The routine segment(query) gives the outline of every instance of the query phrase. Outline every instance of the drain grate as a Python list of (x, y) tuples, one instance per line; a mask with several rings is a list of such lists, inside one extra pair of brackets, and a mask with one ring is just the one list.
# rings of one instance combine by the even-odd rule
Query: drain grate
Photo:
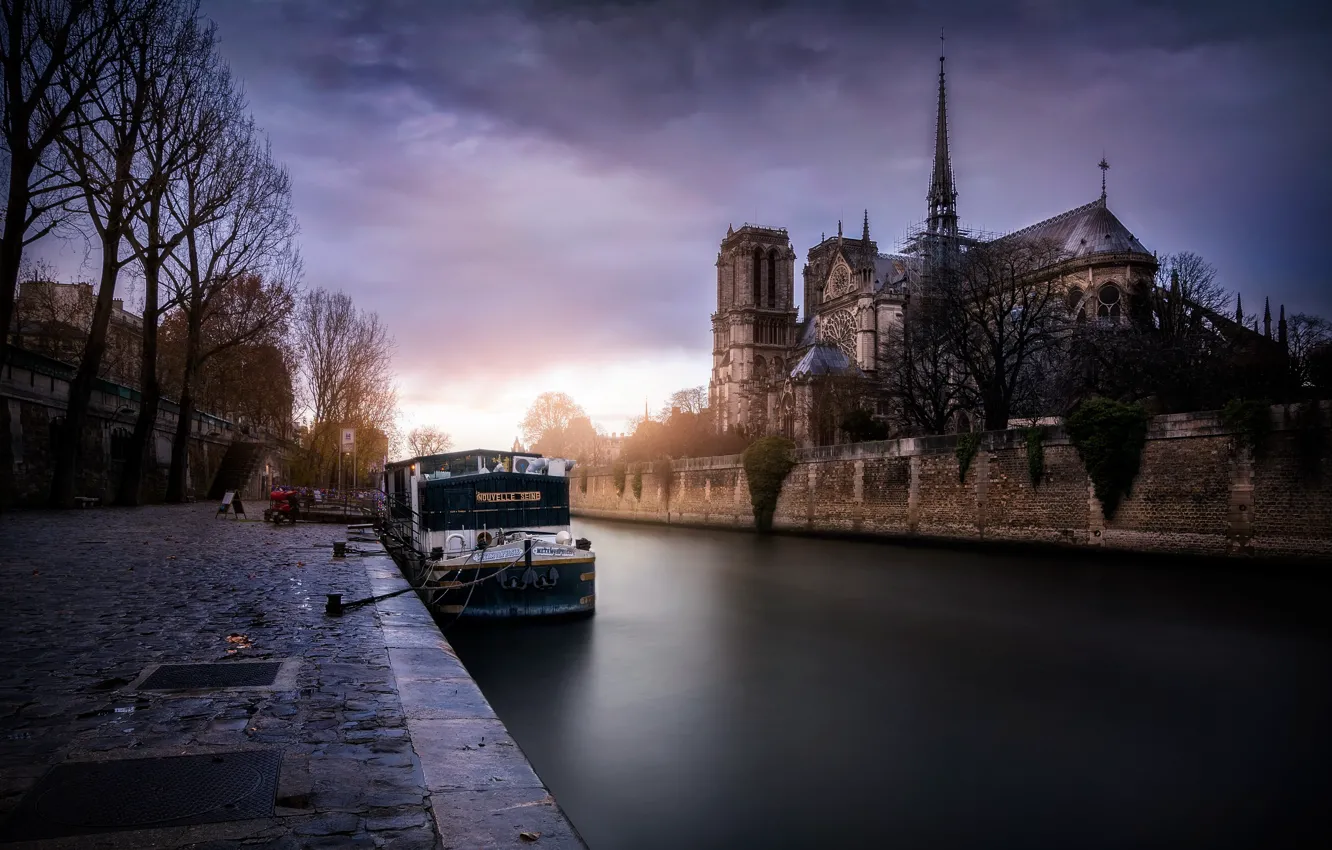
[(58, 765), (48, 772), (24, 798), (0, 832), (0, 841), (30, 840), (104, 831), (191, 825), (272, 816), (282, 754), (277, 750), (249, 750), (226, 753), (95, 762), (75, 762)]
[(267, 686), (273, 684), (281, 667), (281, 662), (244, 662), (233, 663), (162, 665), (139, 686), (138, 690), (162, 690)]

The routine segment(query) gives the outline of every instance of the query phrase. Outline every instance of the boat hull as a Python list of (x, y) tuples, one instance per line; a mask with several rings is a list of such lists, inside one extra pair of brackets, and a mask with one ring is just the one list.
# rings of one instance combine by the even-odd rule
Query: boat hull
[(428, 606), (434, 613), (457, 619), (486, 621), (579, 616), (589, 616), (595, 612), (595, 553), (536, 541), (534, 546), (528, 547), (521, 543), (425, 563), (399, 547), (389, 547), (395, 558), (420, 590)]
[(585, 557), (544, 560), (535, 558), (529, 568), (524, 562), (505, 568), (484, 565), (447, 573), (447, 577), (435, 580), (444, 584), (453, 583), (458, 586), (428, 589), (430, 606), (439, 613), (467, 620), (502, 620), (590, 615), (595, 612), (595, 555)]

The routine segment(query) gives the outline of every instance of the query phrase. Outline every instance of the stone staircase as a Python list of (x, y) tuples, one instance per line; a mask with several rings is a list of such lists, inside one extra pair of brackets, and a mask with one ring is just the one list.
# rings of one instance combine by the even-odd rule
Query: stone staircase
[(208, 493), (208, 498), (213, 500), (221, 499), (227, 491), (242, 492), (263, 461), (265, 454), (265, 444), (256, 442), (233, 441), (224, 456)]

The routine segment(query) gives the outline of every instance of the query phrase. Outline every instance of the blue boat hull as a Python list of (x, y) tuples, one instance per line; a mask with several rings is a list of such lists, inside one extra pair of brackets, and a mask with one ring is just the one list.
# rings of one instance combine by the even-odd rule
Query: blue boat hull
[[(429, 605), (438, 613), (468, 620), (498, 620), (588, 615), (595, 611), (595, 558), (565, 559), (553, 564), (556, 576), (552, 582), (549, 578), (551, 564), (535, 564), (530, 574), (522, 565), (508, 568), (497, 578), (498, 568), (485, 567), (463, 571), (464, 581), (476, 584), (438, 591), (430, 590)], [(532, 580), (534, 576), (543, 580), (540, 586)]]

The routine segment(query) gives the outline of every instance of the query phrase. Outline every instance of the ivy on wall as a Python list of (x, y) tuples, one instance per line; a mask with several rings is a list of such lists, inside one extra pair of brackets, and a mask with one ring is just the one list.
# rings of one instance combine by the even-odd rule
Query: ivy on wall
[(636, 500), (641, 500), (642, 488), (643, 481), (641, 468), (634, 472), (631, 485), (633, 495)]
[(627, 472), (627, 468), (624, 462), (617, 462), (613, 465), (612, 472), (612, 477), (617, 496), (623, 496), (625, 488)]
[(664, 501), (669, 504), (674, 478), (674, 472), (671, 459), (663, 454), (654, 459), (652, 468), (662, 488)]
[(1039, 426), (1026, 429), (1027, 462), (1029, 475), (1033, 487), (1039, 487), (1044, 474), (1044, 463), (1043, 434)]
[(756, 527), (761, 533), (771, 530), (774, 513), (784, 480), (795, 464), (794, 443), (784, 437), (770, 436), (760, 438), (749, 445), (743, 452), (742, 461), (748, 484)]
[(981, 441), (981, 433), (965, 433), (958, 436), (955, 453), (959, 466), (959, 482), (964, 482), (970, 466), (978, 452)]
[(1301, 470), (1301, 476), (1305, 483), (1313, 483), (1321, 480), (1322, 464), (1326, 452), (1328, 439), (1327, 429), (1322, 427), (1318, 401), (1306, 401), (1297, 406), (1295, 423), (1295, 447)]
[(1265, 400), (1237, 399), (1227, 401), (1221, 412), (1221, 419), (1224, 426), (1234, 432), (1236, 444), (1249, 450), (1255, 459), (1264, 453), (1271, 430), (1271, 401)]
[(1080, 403), (1066, 420), (1066, 429), (1071, 441), (1077, 450), (1092, 481), (1095, 496), (1100, 501), (1105, 519), (1111, 519), (1124, 498), (1130, 494), (1133, 481), (1138, 473), (1147, 434), (1149, 415), (1139, 403), (1129, 404), (1103, 398), (1091, 398)]

